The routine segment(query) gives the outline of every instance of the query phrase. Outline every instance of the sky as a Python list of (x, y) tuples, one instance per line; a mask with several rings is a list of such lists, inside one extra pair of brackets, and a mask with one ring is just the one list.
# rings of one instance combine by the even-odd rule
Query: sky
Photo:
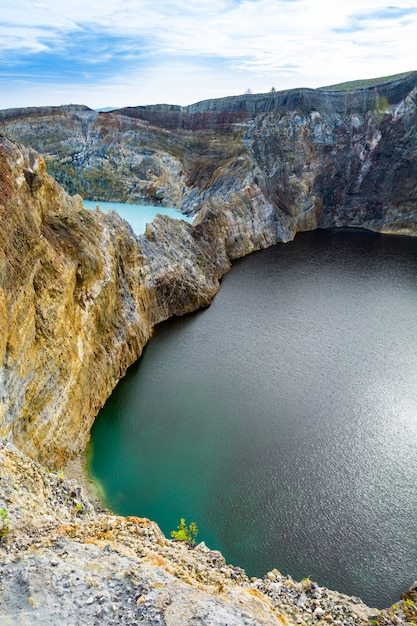
[(300, 87), (318, 87), (352, 80), (390, 75), (417, 69), (417, 0), (403, 0), (392, 4), (383, 0), (329, 0), (320, 2), (308, 0), (2, 0), (0, 16), (0, 108), (70, 104), (84, 104), (92, 108), (132, 106), (162, 103), (186, 105), (205, 99), (241, 94), (249, 89), (256, 93)]

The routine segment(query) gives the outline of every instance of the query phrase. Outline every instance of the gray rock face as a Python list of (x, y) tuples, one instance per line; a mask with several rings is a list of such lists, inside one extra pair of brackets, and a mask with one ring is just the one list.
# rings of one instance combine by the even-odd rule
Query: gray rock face
[(403, 100), (416, 85), (417, 72), (412, 72), (390, 80), (383, 80), (375, 85), (348, 90), (314, 89), (295, 89), (258, 94), (249, 94), (202, 101), (185, 107), (164, 104), (149, 106), (128, 107), (114, 111), (130, 117), (146, 120), (154, 124), (168, 128), (186, 128), (192, 130), (206, 126), (210, 128), (216, 127), (220, 132), (229, 123), (258, 115), (275, 111), (299, 111), (307, 114), (315, 110), (320, 110), (329, 114), (336, 113), (347, 115), (360, 111), (374, 110), (380, 108), (382, 102), (386, 105), (396, 104)]
[(296, 232), (320, 227), (357, 226), (383, 232), (414, 234), (417, 160), (416, 98), (417, 72), (412, 73), (374, 85), (346, 91), (300, 89), (264, 94), (255, 94), (205, 101), (186, 107), (171, 105), (126, 108), (109, 113), (97, 113), (84, 107), (44, 108), (0, 111), (0, 130), (9, 137), (34, 147), (45, 156), (49, 172), (71, 193), (98, 200), (174, 205), (187, 213), (215, 212), (226, 217), (231, 234), (229, 240), (231, 256), (238, 256), (260, 247), (293, 238)]

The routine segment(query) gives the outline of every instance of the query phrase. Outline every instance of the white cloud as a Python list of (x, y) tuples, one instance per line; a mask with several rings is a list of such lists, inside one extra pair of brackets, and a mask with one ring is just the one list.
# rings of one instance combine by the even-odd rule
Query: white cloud
[[(23, 63), (22, 53), (29, 55), (33, 61), (39, 54), (49, 51), (51, 55), (64, 55), (74, 38), (83, 34), (92, 38), (97, 35), (101, 43), (91, 49), (87, 43), (71, 50), (71, 54), (91, 67), (110, 62), (112, 55), (119, 55), (118, 69), (105, 80), (100, 75), (95, 88), (98, 94), (101, 86), (118, 84), (120, 93), (133, 94), (137, 84), (141, 84), (149, 96), (146, 101), (158, 101), (171, 88), (172, 97), (163, 99), (182, 103), (216, 95), (224, 95), (228, 85), (231, 92), (249, 87), (260, 91), (272, 87), (317, 86), (346, 80), (389, 74), (413, 69), (416, 47), (417, 17), (415, 1), (403, 0), (400, 6), (388, 5), (382, 0), (334, 0), (323, 7), (312, 0), (192, 0), (125, 0), (121, 6), (119, 0), (31, 0), (3, 0), (0, 34), (0, 70), (17, 61)], [(104, 46), (105, 37), (112, 37), (112, 46)], [(138, 59), (137, 70), (132, 62)]]

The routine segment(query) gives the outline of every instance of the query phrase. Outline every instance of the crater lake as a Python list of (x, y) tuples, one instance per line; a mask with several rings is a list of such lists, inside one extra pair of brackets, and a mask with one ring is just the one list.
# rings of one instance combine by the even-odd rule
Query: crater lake
[(223, 278), (221, 289), (208, 309), (158, 325), (141, 358), (120, 382), (98, 416), (92, 430), (89, 450), (90, 472), (101, 488), (105, 504), (118, 514), (148, 517), (157, 522), (167, 537), (183, 517), (198, 524), (199, 536), (210, 548), (221, 550), (228, 562), (244, 568), (249, 576), (262, 576), (274, 567), (298, 580), (308, 576), (322, 585), (353, 595), (378, 608), (390, 605), (417, 577), (417, 239), (350, 230), (330, 230), (298, 234), (293, 242), (257, 252), (235, 262), (231, 271)]

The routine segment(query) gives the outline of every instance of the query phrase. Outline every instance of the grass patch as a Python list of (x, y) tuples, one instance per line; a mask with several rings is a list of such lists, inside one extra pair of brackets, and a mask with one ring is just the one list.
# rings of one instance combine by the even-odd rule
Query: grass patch
[(340, 91), (347, 90), (352, 90), (364, 87), (368, 87), (380, 84), (381, 83), (390, 82), (414, 73), (410, 71), (389, 76), (345, 82), (329, 86), (320, 87), (318, 90)]

